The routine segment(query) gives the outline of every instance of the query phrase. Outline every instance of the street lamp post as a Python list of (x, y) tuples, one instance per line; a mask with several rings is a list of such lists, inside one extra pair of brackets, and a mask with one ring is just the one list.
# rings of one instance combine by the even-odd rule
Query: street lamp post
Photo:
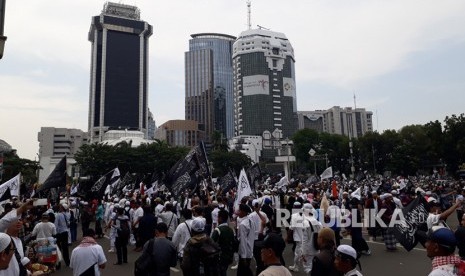
[(8, 37), (4, 36), (4, 26), (5, 14), (5, 10), (6, 0), (0, 0), (0, 59), (3, 57), (5, 42), (7, 38)]
[[(308, 153), (309, 153), (310, 157), (310, 161), (315, 154), (317, 152), (312, 148), (311, 148)], [(314, 160), (314, 172), (315, 176), (317, 174), (316, 171), (316, 159), (312, 159)]]

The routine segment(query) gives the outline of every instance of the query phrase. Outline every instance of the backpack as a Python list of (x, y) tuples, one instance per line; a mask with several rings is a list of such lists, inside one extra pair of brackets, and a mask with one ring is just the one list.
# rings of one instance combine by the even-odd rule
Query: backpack
[(128, 220), (126, 219), (120, 219), (116, 218), (115, 220), (119, 220), (120, 224), (119, 228), (117, 230), (118, 237), (119, 237), (123, 239), (129, 239), (130, 233), (129, 225), (128, 224)]
[(189, 263), (189, 267), (183, 268), (183, 272), (186, 268), (190, 275), (196, 275), (215, 276), (220, 275), (220, 254), (221, 250), (218, 244), (215, 243), (212, 239), (208, 237), (201, 242), (197, 244), (188, 244), (190, 252), (189, 256), (191, 259)]
[(209, 275), (215, 276), (220, 274), (220, 256), (221, 250), (219, 246), (209, 238), (203, 242), (200, 247), (200, 266), (201, 272), (203, 268), (204, 275), (208, 276)]

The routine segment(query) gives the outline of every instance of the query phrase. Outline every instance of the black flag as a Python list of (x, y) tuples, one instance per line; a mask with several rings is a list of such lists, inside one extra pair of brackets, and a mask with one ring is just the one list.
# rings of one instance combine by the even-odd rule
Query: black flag
[(254, 165), (248, 168), (246, 172), (250, 182), (251, 189), (255, 192), (255, 180), (257, 180), (261, 179), (261, 172), (260, 167), (258, 163), (255, 163)]
[(2, 188), (4, 188), (0, 186), (0, 202), (2, 202), (6, 200), (11, 199), (11, 197), (10, 188), (7, 186), (6, 185), (3, 190)]
[(59, 162), (51, 173), (47, 178), (43, 184), (35, 191), (35, 197), (37, 197), (39, 192), (44, 192), (48, 191), (52, 188), (66, 187), (66, 156), (64, 156)]
[(184, 159), (178, 161), (170, 170), (166, 176), (165, 179), (166, 186), (170, 189), (174, 196), (178, 196), (184, 190), (188, 188), (194, 189), (200, 181), (209, 177), (210, 173), (208, 165), (208, 160), (206, 154), (205, 148), (202, 141), (199, 146), (194, 147), (186, 156)]
[(219, 184), (223, 195), (224, 195), (229, 192), (232, 188), (236, 187), (237, 183), (236, 182), (235, 177), (231, 171), (228, 171), (228, 173), (220, 179)]
[(424, 197), (419, 195), (416, 199), (412, 201), (409, 205), (402, 209), (403, 218), (396, 217), (399, 219), (399, 223), (396, 223), (391, 229), (395, 236), (397, 240), (407, 251), (411, 251), (415, 247), (418, 242), (418, 239), (416, 235), (418, 229), (421, 224), (425, 223), (428, 216), (429, 215), (427, 203)]

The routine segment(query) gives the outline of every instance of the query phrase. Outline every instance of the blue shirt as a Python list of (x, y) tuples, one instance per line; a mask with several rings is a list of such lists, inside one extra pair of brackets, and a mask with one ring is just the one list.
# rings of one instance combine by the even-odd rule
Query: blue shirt
[(55, 223), (56, 228), (56, 232), (59, 234), (67, 231), (68, 229), (68, 225), (66, 225), (70, 222), (70, 218), (67, 213), (61, 212), (56, 214)]

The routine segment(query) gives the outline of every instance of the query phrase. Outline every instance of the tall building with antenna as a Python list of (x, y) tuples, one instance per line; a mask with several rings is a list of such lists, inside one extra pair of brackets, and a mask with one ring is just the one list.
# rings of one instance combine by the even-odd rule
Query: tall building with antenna
[(118, 129), (138, 130), (143, 132), (147, 138), (149, 116), (148, 107), (148, 40), (152, 33), (152, 26), (140, 19), (140, 11), (137, 7), (127, 5), (107, 2), (100, 15), (92, 18), (88, 39), (92, 43), (90, 85), (89, 110), (89, 135), (91, 143), (102, 141), (104, 133), (109, 130)]
[(257, 135), (261, 136), (265, 133), (281, 132), (283, 138), (290, 137), (297, 131), (297, 116), (295, 70), (294, 64), (295, 60), (293, 47), (285, 34), (260, 28), (245, 31), (240, 34), (233, 47), (234, 93), (234, 105), (235, 135)]

